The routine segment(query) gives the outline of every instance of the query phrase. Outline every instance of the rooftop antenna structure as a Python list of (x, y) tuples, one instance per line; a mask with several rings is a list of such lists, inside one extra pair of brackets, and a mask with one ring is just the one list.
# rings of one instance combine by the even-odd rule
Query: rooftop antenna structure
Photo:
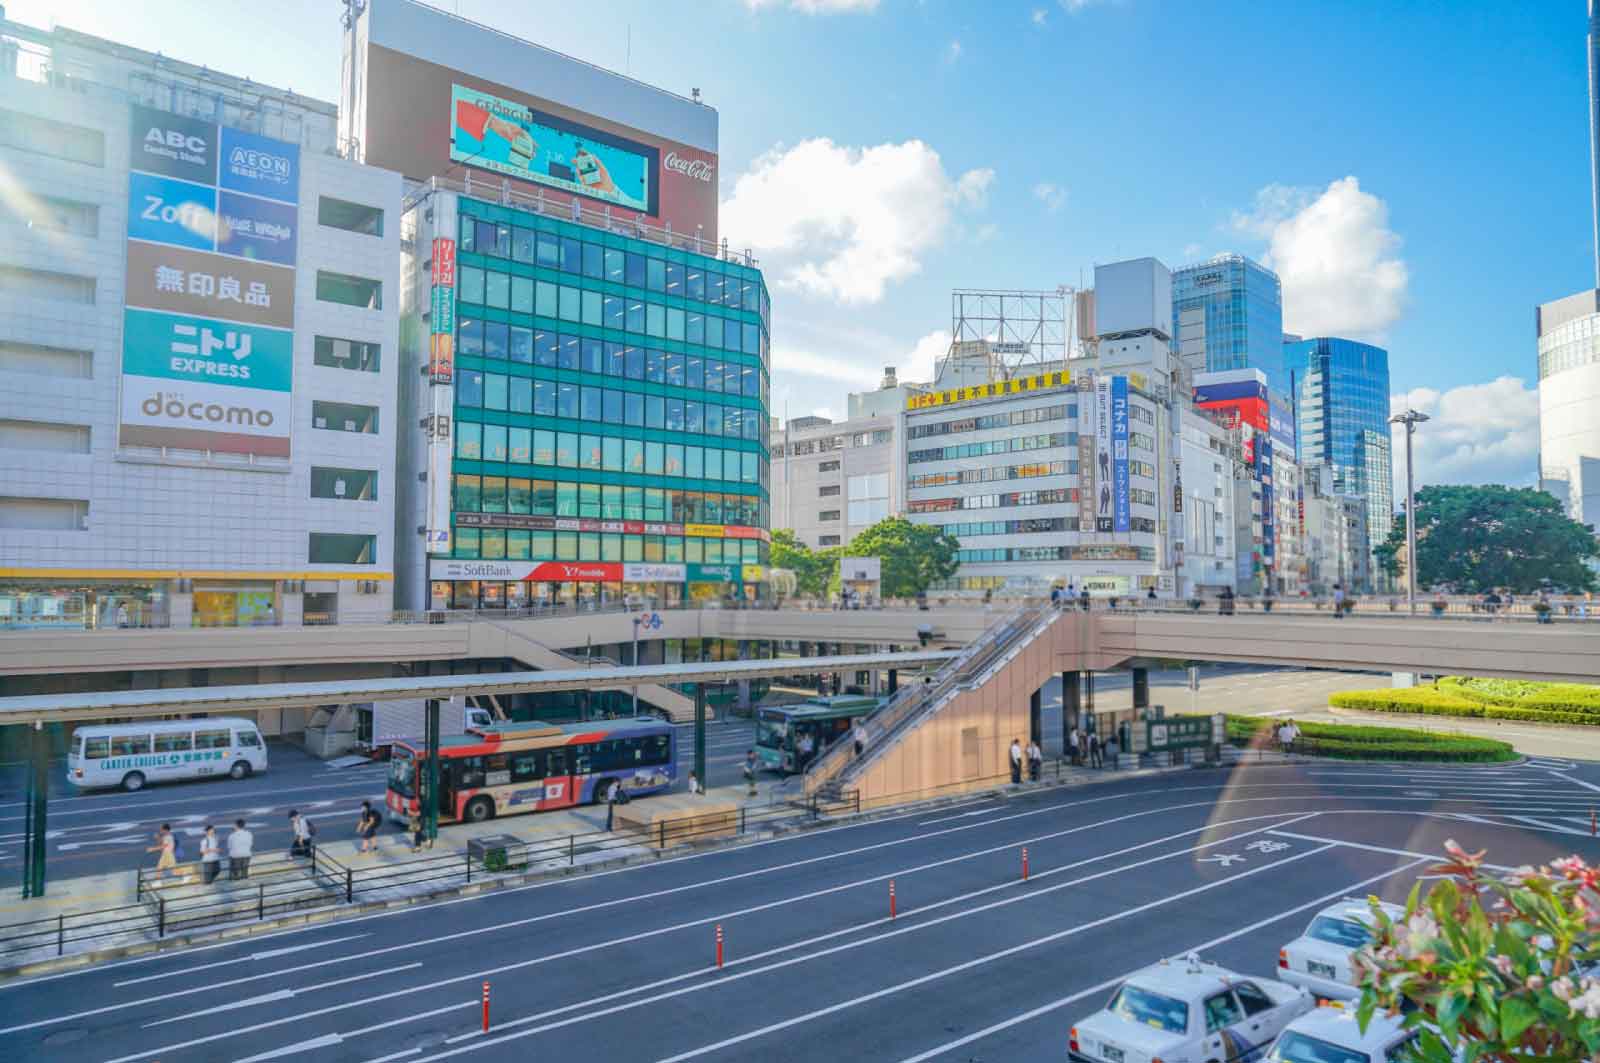
[(951, 345), (946, 358), (988, 356), (990, 382), (1000, 382), (1053, 363), (1066, 363), (1074, 345), (1072, 309), (1075, 289), (1061, 284), (1052, 290), (1015, 290), (959, 289), (952, 291)]

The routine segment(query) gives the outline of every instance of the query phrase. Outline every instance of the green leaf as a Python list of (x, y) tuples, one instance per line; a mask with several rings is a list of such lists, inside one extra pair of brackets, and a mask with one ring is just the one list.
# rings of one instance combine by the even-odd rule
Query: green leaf
[(1499, 1002), (1499, 1035), (1505, 1042), (1516, 1043), (1527, 1029), (1539, 1020), (1539, 1011), (1521, 995), (1503, 996)]
[(1452, 987), (1445, 990), (1438, 1000), (1435, 1014), (1441, 1031), (1445, 1037), (1452, 1042), (1458, 1040), (1458, 1022), (1467, 1011), (1471, 1000), (1470, 995), (1460, 993)]

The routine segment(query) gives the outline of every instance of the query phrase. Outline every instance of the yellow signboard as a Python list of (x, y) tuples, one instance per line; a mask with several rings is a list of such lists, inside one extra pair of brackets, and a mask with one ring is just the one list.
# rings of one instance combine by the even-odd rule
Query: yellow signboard
[(968, 387), (910, 395), (907, 400), (907, 409), (912, 411), (990, 398), (1021, 394), (1071, 386), (1071, 371), (1062, 370)]
[(765, 582), (767, 578), (767, 572), (766, 567), (758, 564), (746, 564), (741, 566), (741, 581), (747, 583), (756, 583)]
[(684, 532), (685, 536), (701, 537), (722, 538), (724, 529), (722, 525), (692, 524), (684, 524)]

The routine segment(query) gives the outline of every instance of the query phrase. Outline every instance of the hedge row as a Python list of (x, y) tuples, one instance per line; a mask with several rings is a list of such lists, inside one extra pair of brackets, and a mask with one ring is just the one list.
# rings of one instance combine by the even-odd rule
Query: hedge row
[[(1517, 756), (1509, 744), (1491, 739), (1382, 727), (1307, 722), (1298, 724), (1301, 734), (1298, 744), (1302, 752), (1338, 759), (1371, 760), (1495, 762), (1514, 760)], [(1246, 747), (1271, 747), (1275, 742), (1275, 732), (1282, 720), (1229, 715), (1227, 719), (1227, 733), (1231, 744)]]
[(1440, 689), (1427, 687), (1340, 692), (1330, 695), (1329, 704), (1335, 707), (1369, 711), (1465, 718), (1496, 719), (1591, 726), (1600, 726), (1600, 714), (1578, 711), (1564, 711), (1530, 707), (1504, 707), (1467, 700)]
[(1451, 677), (1441, 677), (1438, 683), (1439, 688), (1461, 699), (1502, 708), (1537, 709), (1558, 712), (1600, 714), (1600, 687), (1575, 684), (1488, 678)]

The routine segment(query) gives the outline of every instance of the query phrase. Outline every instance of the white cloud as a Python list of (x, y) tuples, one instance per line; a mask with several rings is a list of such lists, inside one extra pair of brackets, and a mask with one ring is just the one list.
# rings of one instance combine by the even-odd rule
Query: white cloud
[(838, 385), (842, 388), (858, 390), (874, 386), (880, 378), (881, 372), (854, 360), (778, 343), (773, 346), (772, 363), (774, 375), (794, 375), (818, 378)]
[(1032, 188), (1032, 194), (1035, 199), (1041, 202), (1049, 213), (1056, 213), (1065, 205), (1068, 194), (1067, 189), (1059, 185), (1049, 182), (1039, 182)]
[[(786, 6), (795, 11), (810, 15), (850, 13), (870, 13), (876, 10), (879, 0), (787, 0)], [(744, 0), (746, 7), (753, 11), (785, 5), (785, 0)]]
[(1280, 275), (1282, 288), (1285, 330), (1309, 336), (1333, 335), (1379, 339), (1400, 316), (1406, 303), (1409, 275), (1407, 266), (1397, 253), (1402, 240), (1388, 226), (1388, 208), (1382, 199), (1361, 189), (1357, 177), (1349, 176), (1332, 182), (1321, 192), (1272, 184), (1259, 191), (1253, 211), (1234, 213), (1233, 228), (1265, 240), (1269, 248), (1263, 262)]
[(779, 287), (848, 304), (878, 303), (889, 285), (920, 272), (922, 254), (945, 239), (957, 210), (983, 208), (995, 171), (975, 168), (952, 179), (936, 151), (918, 139), (861, 148), (839, 145), (826, 138), (813, 138), (786, 149), (781, 145), (756, 159), (734, 185), (732, 195), (721, 207), (722, 229), (741, 245), (753, 248)]
[(1058, 5), (1069, 14), (1076, 14), (1088, 8), (1108, 2), (1108, 0), (1058, 0)]
[[(1398, 413), (1410, 408), (1429, 415), (1430, 420), (1417, 426), (1413, 439), (1416, 486), (1448, 483), (1531, 485), (1536, 481), (1539, 440), (1539, 414), (1537, 389), (1516, 377), (1502, 376), (1485, 383), (1455, 387), (1441, 392), (1429, 387), (1391, 396), (1391, 412)], [(1405, 490), (1405, 427), (1395, 424), (1392, 428), (1392, 462), (1396, 500), (1403, 500)]]
[(1190, 243), (1185, 245), (1182, 251), (1182, 258), (1188, 262), (1196, 261), (1203, 254), (1203, 248), (1201, 244), (1195, 243)]
[(952, 39), (946, 47), (944, 55), (945, 62), (952, 64), (959, 60), (962, 54), (963, 48), (959, 39)]
[(1042, 27), (1047, 24), (1048, 13), (1046, 9), (1042, 8), (1036, 8), (1031, 13), (1030, 19), (1033, 25)]

